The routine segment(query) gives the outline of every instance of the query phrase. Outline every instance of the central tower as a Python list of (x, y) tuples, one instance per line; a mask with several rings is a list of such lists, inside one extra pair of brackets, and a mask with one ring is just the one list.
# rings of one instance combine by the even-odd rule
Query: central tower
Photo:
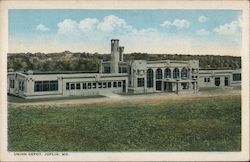
[(120, 47), (119, 44), (119, 40), (117, 39), (112, 39), (111, 42), (111, 73), (120, 73), (119, 70), (119, 62), (123, 62), (123, 57), (124, 47)]

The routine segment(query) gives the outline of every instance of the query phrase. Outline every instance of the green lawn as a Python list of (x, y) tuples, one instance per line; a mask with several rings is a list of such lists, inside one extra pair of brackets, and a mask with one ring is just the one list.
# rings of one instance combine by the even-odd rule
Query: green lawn
[(206, 94), (221, 94), (229, 92), (229, 93), (236, 90), (241, 90), (241, 87), (240, 86), (237, 86), (233, 87), (207, 87), (199, 88), (199, 92)]
[(25, 99), (23, 98), (10, 95), (8, 95), (8, 102), (17, 103), (24, 103), (39, 102), (57, 101), (60, 100), (69, 100), (80, 99), (95, 98), (99, 98), (106, 97), (101, 95), (89, 96), (78, 96), (62, 97), (58, 97), (46, 98), (30, 99)]
[(98, 105), (98, 104), (78, 106), (71, 106), (63, 108), (49, 108), (45, 109), (39, 108), (13, 108), (9, 107), (8, 126), (8, 147), (9, 151), (241, 151), (241, 97), (239, 96), (220, 96), (205, 98), (196, 97), (193, 99), (172, 100), (157, 102), (154, 101), (141, 104), (116, 104)]
[(140, 93), (129, 92), (125, 93), (126, 92), (122, 93), (119, 93), (119, 95), (124, 96), (132, 96), (136, 95), (134, 96), (139, 95), (148, 95), (157, 94), (161, 94), (165, 92), (154, 92)]

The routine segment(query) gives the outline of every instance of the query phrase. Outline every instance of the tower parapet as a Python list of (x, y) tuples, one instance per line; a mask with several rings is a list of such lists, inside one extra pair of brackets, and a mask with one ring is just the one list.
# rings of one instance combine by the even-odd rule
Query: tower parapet
[(123, 62), (124, 61), (123, 58), (124, 47), (119, 47), (119, 61)]
[(124, 47), (120, 47), (119, 44), (119, 40), (117, 39), (112, 39), (111, 42), (111, 73), (119, 73), (119, 62), (123, 62), (123, 55)]
[(111, 72), (114, 73), (118, 73), (118, 69), (119, 70), (118, 68), (119, 56), (119, 50), (118, 52), (119, 44), (119, 40), (117, 39), (112, 39), (111, 42)]

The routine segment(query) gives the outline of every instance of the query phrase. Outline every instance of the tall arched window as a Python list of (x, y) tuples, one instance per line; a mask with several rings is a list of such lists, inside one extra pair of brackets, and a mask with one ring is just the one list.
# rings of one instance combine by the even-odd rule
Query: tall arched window
[(158, 68), (156, 71), (156, 79), (162, 79), (162, 70)]
[(179, 79), (179, 69), (177, 68), (175, 68), (173, 72), (173, 78), (175, 79)]
[(188, 69), (184, 67), (183, 67), (181, 71), (181, 79), (185, 79), (184, 80), (188, 79)]
[(154, 76), (153, 78), (154, 74), (154, 73), (152, 69), (148, 69), (147, 72), (147, 86), (148, 88), (152, 88), (153, 86)]
[(171, 78), (171, 69), (170, 68), (166, 68), (164, 72), (164, 77), (167, 78)]

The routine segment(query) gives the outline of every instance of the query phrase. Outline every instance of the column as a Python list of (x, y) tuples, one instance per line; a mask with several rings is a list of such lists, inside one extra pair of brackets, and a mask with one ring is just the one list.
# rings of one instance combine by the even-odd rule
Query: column
[(192, 88), (192, 82), (188, 82), (188, 87), (190, 88), (188, 88), (191, 92)]
[(162, 70), (162, 74), (161, 85), (161, 91), (164, 91), (164, 78), (163, 80), (165, 71), (164, 69), (160, 69)]
[(192, 75), (191, 70), (192, 69), (188, 68), (188, 80), (189, 80), (193, 79), (191, 77)]
[(170, 68), (171, 72), (171, 76), (170, 79), (173, 78), (173, 72), (174, 68)]
[(183, 80), (181, 78), (181, 74), (182, 68), (179, 68), (179, 80)]
[(103, 72), (103, 68), (102, 63), (103, 65), (103, 60), (100, 60), (99, 71), (99, 73), (102, 73)]
[(128, 93), (128, 80), (125, 80), (126, 88), (126, 93)]
[(153, 90), (155, 93), (156, 89), (156, 69), (152, 69), (153, 71)]
[(179, 84), (180, 83), (176, 82), (176, 92), (177, 96), (179, 92)]

